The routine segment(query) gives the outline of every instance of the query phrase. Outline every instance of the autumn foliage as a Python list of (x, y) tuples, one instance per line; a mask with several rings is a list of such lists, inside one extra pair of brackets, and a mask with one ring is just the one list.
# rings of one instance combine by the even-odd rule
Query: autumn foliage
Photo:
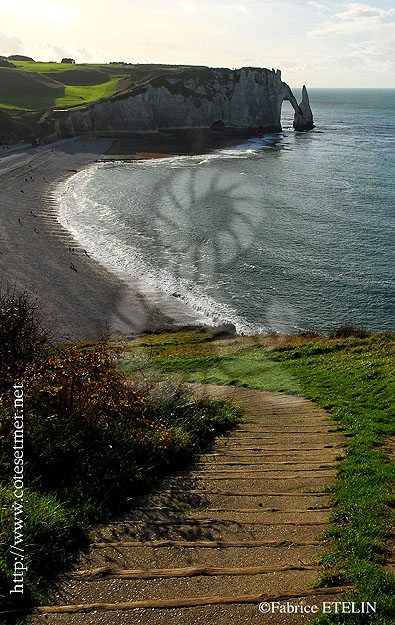
[[(10, 294), (1, 300), (3, 307), (0, 312), (0, 334), (4, 339), (0, 354), (0, 500), (2, 520), (0, 528), (0, 543), (5, 546), (0, 555), (0, 586), (8, 589), (12, 579), (12, 560), (8, 547), (12, 543), (13, 505), (12, 469), (13, 463), (13, 421), (14, 406), (13, 383), (23, 383), (24, 399), (24, 538), (29, 547), (29, 563), (24, 601), (38, 600), (43, 585), (70, 562), (73, 548), (82, 542), (84, 533), (90, 524), (109, 517), (129, 504), (132, 497), (149, 488), (158, 477), (190, 461), (194, 454), (207, 447), (217, 433), (237, 423), (240, 415), (238, 410), (219, 400), (215, 401), (194, 397), (185, 386), (168, 381), (160, 382), (140, 368), (124, 376), (120, 367), (122, 347), (101, 341), (88, 344), (53, 345), (49, 340), (39, 321), (37, 305), (27, 297)], [(0, 599), (12, 606), (12, 597), (0, 590)], [(9, 312), (13, 317), (8, 325)]]

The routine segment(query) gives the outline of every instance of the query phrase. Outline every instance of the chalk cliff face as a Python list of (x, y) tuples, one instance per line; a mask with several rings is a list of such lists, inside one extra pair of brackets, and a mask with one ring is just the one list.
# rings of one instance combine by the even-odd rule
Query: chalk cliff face
[(289, 86), (282, 81), (280, 71), (256, 68), (243, 68), (239, 70), (207, 69), (183, 72), (175, 76), (154, 78), (148, 83), (128, 92), (79, 109), (64, 111), (54, 111), (53, 116), (58, 136), (86, 134), (88, 133), (115, 135), (138, 131), (153, 131), (176, 128), (206, 128), (212, 125), (239, 128), (249, 128), (276, 131), (281, 129), (281, 108), (283, 100), (289, 100), (295, 110), (295, 129), (304, 130), (312, 127), (312, 116), (307, 94), (304, 87), (304, 99), (299, 107)]

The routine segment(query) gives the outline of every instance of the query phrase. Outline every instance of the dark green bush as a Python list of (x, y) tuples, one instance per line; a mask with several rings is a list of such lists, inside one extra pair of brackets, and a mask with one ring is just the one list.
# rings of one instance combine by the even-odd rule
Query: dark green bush
[(336, 327), (329, 331), (328, 336), (331, 339), (346, 338), (353, 337), (360, 338), (364, 338), (369, 337), (371, 333), (367, 329), (362, 326), (353, 324), (352, 323), (348, 323), (340, 326)]

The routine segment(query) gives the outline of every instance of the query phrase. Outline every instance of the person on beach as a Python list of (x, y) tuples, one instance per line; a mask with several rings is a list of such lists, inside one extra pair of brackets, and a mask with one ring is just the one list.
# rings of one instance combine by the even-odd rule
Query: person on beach
[(23, 226), (23, 223), (21, 221), (19, 217), (18, 219), (18, 223)]

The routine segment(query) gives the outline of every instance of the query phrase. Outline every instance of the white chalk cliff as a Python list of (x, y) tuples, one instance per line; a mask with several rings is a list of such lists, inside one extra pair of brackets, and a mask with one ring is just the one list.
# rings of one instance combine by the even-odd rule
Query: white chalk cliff
[(233, 128), (258, 129), (269, 131), (281, 130), (281, 108), (284, 100), (289, 100), (295, 111), (295, 130), (307, 130), (314, 127), (307, 92), (304, 86), (302, 102), (298, 104), (289, 86), (282, 81), (280, 71), (257, 68), (244, 68), (237, 70), (203, 68), (155, 78), (143, 86), (87, 106), (65, 111), (54, 111), (53, 116), (58, 136), (76, 135), (88, 133), (105, 134), (114, 136), (136, 131), (153, 131), (180, 128), (207, 128), (213, 125)]

